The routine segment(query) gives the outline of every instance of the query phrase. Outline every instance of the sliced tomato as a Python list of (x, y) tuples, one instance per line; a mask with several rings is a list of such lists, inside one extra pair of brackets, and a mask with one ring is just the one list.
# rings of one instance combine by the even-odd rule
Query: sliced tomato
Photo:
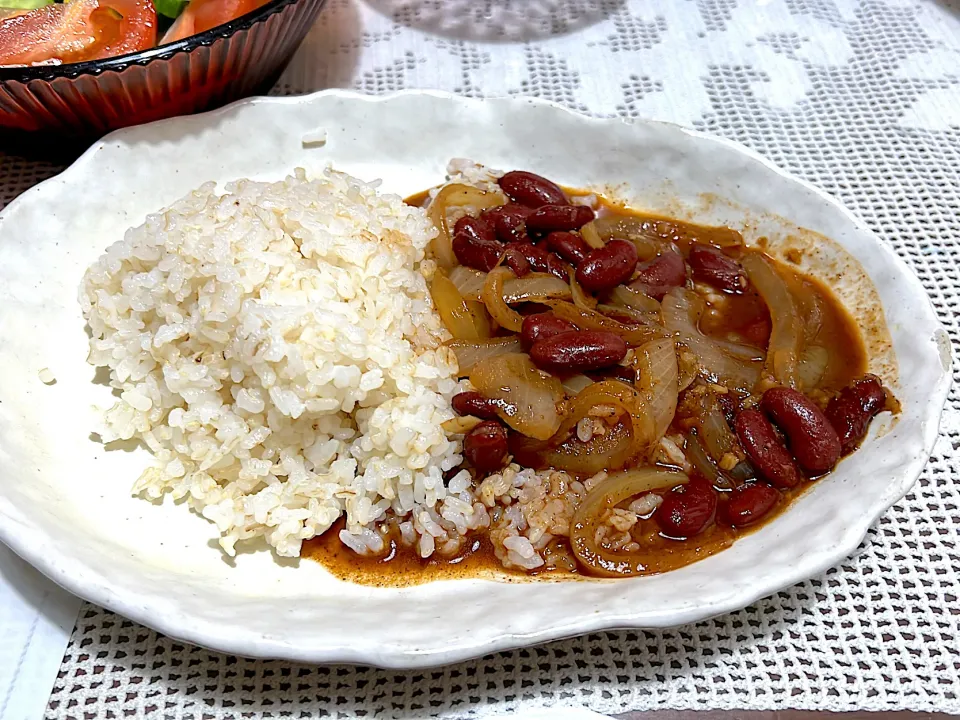
[(244, 15), (264, 5), (269, 0), (191, 0), (186, 8), (164, 36), (161, 42), (166, 43), (177, 41), (219, 26)]
[(0, 65), (28, 65), (50, 63), (68, 63), (107, 58), (153, 47), (156, 43), (157, 16), (151, 0), (73, 0), (63, 4), (49, 5), (26, 13), (0, 19)]

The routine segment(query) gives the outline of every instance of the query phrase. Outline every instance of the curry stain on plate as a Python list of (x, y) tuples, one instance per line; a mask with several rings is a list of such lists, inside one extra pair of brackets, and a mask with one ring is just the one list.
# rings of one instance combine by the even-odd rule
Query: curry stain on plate
[(303, 543), (301, 557), (316, 561), (338, 579), (366, 586), (381, 587), (408, 587), (441, 580), (459, 580), (471, 578), (484, 578), (505, 581), (518, 581), (528, 577), (525, 573), (504, 569), (495, 556), (492, 544), (486, 533), (478, 532), (467, 537), (468, 541), (459, 553), (449, 558), (441, 558), (436, 555), (423, 559), (412, 549), (401, 546), (397, 537), (390, 536), (387, 543), (387, 552), (378, 556), (361, 556), (352, 551), (339, 540), (339, 533), (345, 526), (345, 520), (341, 517), (325, 533)]

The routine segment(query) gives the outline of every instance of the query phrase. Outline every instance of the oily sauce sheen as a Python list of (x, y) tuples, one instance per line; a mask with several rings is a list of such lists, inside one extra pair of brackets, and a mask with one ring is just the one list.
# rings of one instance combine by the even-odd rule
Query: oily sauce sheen
[[(553, 570), (526, 572), (504, 568), (496, 559), (492, 545), (482, 531), (471, 535), (472, 541), (457, 555), (445, 559), (435, 555), (426, 559), (420, 558), (414, 550), (401, 546), (395, 537), (390, 539), (387, 553), (378, 557), (360, 556), (341, 543), (337, 534), (346, 525), (342, 517), (324, 534), (304, 542), (300, 556), (318, 562), (338, 579), (372, 587), (408, 587), (434, 581), (480, 578), (524, 580), (530, 578), (559, 580), (590, 578), (577, 572)], [(641, 520), (633, 532), (634, 538), (651, 557), (644, 574), (656, 574), (676, 569), (710, 556), (729, 547), (738, 539), (751, 533), (776, 517), (811, 484), (806, 483), (784, 493), (784, 501), (758, 524), (741, 529), (715, 523), (695, 537), (681, 542), (662, 537), (653, 519)], [(555, 540), (546, 552), (571, 552), (567, 541)]]
[[(529, 573), (504, 569), (495, 556), (492, 545), (483, 532), (471, 534), (464, 550), (454, 557), (421, 559), (413, 549), (403, 547), (395, 536), (389, 539), (387, 553), (380, 557), (361, 557), (339, 542), (338, 534), (343, 525), (342, 519), (322, 535), (304, 543), (301, 556), (318, 562), (338, 578), (365, 585), (399, 587), (434, 581), (481, 577), (518, 580), (526, 578), (565, 579), (584, 577), (575, 571), (557, 570)], [(825, 373), (818, 385), (826, 395), (839, 391), (866, 372), (866, 355), (860, 335), (851, 317), (820, 282), (797, 272), (790, 264), (777, 262), (779, 272), (787, 282), (805, 317), (817, 316), (816, 336), (806, 338), (829, 352)], [(679, 568), (728, 548), (740, 537), (773, 520), (813, 483), (808, 481), (784, 492), (778, 506), (754, 526), (738, 529), (718, 521), (694, 537), (680, 542), (663, 536), (655, 520), (642, 518), (630, 532), (647, 559), (642, 574), (655, 574)], [(701, 331), (713, 337), (765, 347), (770, 333), (770, 317), (765, 303), (751, 287), (744, 294), (728, 296), (723, 315), (706, 312), (700, 322)], [(705, 227), (633, 211), (607, 203), (597, 212), (599, 217), (609, 218), (618, 216), (643, 221), (650, 234), (673, 242), (685, 251), (693, 241), (721, 247), (732, 258), (740, 258), (739, 233), (726, 228)], [(544, 553), (559, 552), (573, 556), (565, 540), (556, 540)], [(428, 193), (420, 193), (407, 199), (410, 205), (426, 205)]]
[(424, 559), (411, 549), (401, 546), (397, 537), (391, 537), (387, 543), (388, 551), (380, 557), (360, 556), (345, 546), (337, 537), (346, 524), (342, 517), (324, 534), (303, 543), (301, 556), (319, 562), (336, 577), (362, 585), (386, 587), (402, 587), (420, 584), (434, 580), (450, 580), (471, 577), (493, 577), (500, 573), (520, 577), (526, 574), (503, 569), (495, 557), (492, 545), (484, 533), (473, 533), (464, 549), (455, 556), (444, 558), (437, 555)]

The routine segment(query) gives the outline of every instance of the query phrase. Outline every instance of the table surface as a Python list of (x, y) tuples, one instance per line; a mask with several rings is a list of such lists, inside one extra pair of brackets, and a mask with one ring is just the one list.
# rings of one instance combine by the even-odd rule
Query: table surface
[[(409, 88), (436, 88), (475, 96), (538, 95), (591, 115), (669, 119), (743, 142), (785, 168), (836, 195), (903, 256), (924, 283), (954, 344), (960, 342), (958, 275), (960, 224), (960, 4), (931, 0), (351, 0), (331, 0), (273, 93), (291, 94), (329, 87), (350, 87), (375, 94)], [(681, 718), (683, 710), (731, 710), (721, 717), (802, 719), (797, 710), (905, 710), (960, 713), (960, 489), (960, 396), (953, 390), (933, 457), (914, 491), (881, 518), (853, 557), (824, 574), (733, 614), (674, 630), (599, 633), (413, 674), (347, 666), (309, 667), (228, 657), (176, 642), (95, 606), (84, 604), (48, 705), (49, 718), (148, 716), (203, 718), (268, 716), (375, 717), (476, 717), (548, 705), (582, 705), (626, 718)], [(0, 152), (0, 204), (62, 169), (68, 158), (41, 143)]]

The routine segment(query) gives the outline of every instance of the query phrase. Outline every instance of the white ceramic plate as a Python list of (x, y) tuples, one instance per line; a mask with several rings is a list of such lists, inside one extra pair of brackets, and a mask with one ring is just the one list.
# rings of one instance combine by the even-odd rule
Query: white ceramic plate
[[(0, 538), (51, 578), (77, 594), (182, 640), (237, 654), (314, 661), (347, 661), (394, 667), (429, 666), (602, 628), (673, 626), (728, 612), (824, 570), (853, 552), (873, 521), (912, 487), (932, 447), (949, 382), (950, 347), (919, 282), (893, 252), (835, 201), (738, 145), (666, 124), (590, 120), (544, 102), (523, 99), (479, 101), (427, 93), (407, 93), (381, 99), (330, 91), (307, 97), (246, 100), (216, 112), (123, 130), (99, 142), (66, 172), (28, 191), (0, 217)], [(440, 182), (449, 157), (471, 157), (493, 167), (535, 170), (569, 186), (597, 188), (639, 207), (747, 227), (749, 240), (768, 235), (775, 253), (794, 246), (804, 251), (804, 267), (837, 287), (868, 335), (873, 367), (894, 383), (904, 413), (884, 437), (875, 437), (776, 520), (714, 557), (662, 576), (616, 581), (514, 582), (455, 580), (402, 589), (377, 589), (341, 583), (311, 561), (279, 563), (268, 551), (245, 553), (229, 564), (216, 547), (214, 526), (172, 502), (156, 505), (130, 496), (130, 487), (150, 458), (141, 452), (107, 452), (89, 437), (97, 422), (92, 405), (109, 406), (110, 389), (94, 383), (94, 370), (85, 363), (87, 339), (76, 296), (83, 269), (128, 228), (206, 180), (277, 179), (301, 165), (315, 172), (328, 162), (365, 179), (382, 178), (387, 190), (407, 194)], [(301, 138), (319, 129), (327, 130), (325, 147), (304, 148)], [(57, 383), (45, 386), (38, 375), (48, 367)], [(877, 328), (885, 314), (890, 336)]]

